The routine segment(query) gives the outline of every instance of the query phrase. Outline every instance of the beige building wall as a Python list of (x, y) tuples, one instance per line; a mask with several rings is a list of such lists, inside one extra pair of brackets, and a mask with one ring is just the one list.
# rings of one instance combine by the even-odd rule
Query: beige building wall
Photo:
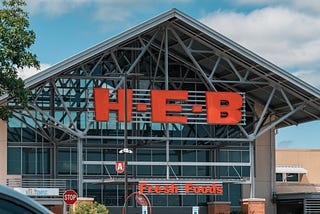
[(7, 173), (7, 125), (6, 121), (4, 121), (0, 119), (0, 164), (0, 184), (4, 184), (6, 183)]
[(300, 166), (304, 168), (308, 171), (307, 174), (303, 174), (301, 182), (303, 184), (320, 184), (320, 150), (302, 149), (277, 149), (276, 154), (276, 165), (279, 166)]
[(265, 199), (265, 203), (266, 213), (276, 213), (276, 204), (272, 202), (273, 191), (275, 193), (275, 177), (274, 179), (275, 171), (275, 139), (274, 131), (272, 128), (271, 130), (262, 135), (259, 139), (256, 140), (255, 145), (255, 198), (261, 198)]
[(0, 119), (0, 164), (0, 184), (4, 184), (5, 185), (8, 178), (21, 178), (21, 175), (7, 175), (7, 122)]

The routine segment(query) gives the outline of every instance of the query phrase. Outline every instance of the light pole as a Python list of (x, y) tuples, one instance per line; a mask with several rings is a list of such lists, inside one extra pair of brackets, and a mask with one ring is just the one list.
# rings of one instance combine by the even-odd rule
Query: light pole
[[(118, 152), (125, 154), (124, 155), (125, 170), (124, 173), (124, 201), (128, 195), (128, 181), (127, 164), (127, 154), (131, 152), (132, 154), (132, 151), (127, 148), (128, 147), (127, 124), (127, 84), (127, 73), (124, 73), (124, 148)], [(127, 214), (128, 208), (127, 204), (125, 201), (125, 206), (124, 213)]]
[[(124, 162), (125, 166), (124, 175), (124, 200), (126, 200), (126, 199), (128, 195), (128, 179), (127, 166), (128, 160), (127, 155), (132, 153), (132, 149), (131, 151), (128, 147), (128, 143), (127, 124), (127, 107), (128, 109), (127, 102), (127, 76), (140, 76), (144, 74), (138, 73), (132, 73), (126, 74), (128, 73), (123, 73), (124, 79), (124, 145), (123, 149), (119, 151), (120, 154), (124, 153)], [(125, 214), (127, 214), (128, 208), (126, 201), (125, 201), (124, 208)]]

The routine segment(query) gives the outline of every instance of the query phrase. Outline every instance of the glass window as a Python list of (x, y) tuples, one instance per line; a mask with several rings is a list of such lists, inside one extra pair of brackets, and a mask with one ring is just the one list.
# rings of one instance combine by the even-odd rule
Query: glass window
[(22, 153), (22, 173), (25, 174), (35, 174), (36, 172), (36, 149), (34, 148), (23, 148)]
[(50, 153), (50, 149), (46, 148), (38, 148), (37, 151), (37, 173), (40, 174), (49, 174), (50, 172), (50, 159), (49, 157)]
[(196, 160), (196, 151), (194, 150), (184, 150), (183, 152), (182, 150), (183, 158), (183, 162), (195, 162)]
[(26, 128), (22, 128), (22, 142), (34, 142), (36, 141), (35, 136), (36, 136), (34, 131), (32, 129), (25, 127)]
[(8, 127), (8, 135), (7, 139), (8, 137), (8, 142), (21, 142), (21, 128), (14, 128)]
[(59, 149), (58, 153), (57, 164), (58, 173), (61, 174), (69, 174), (70, 170), (70, 151), (67, 149)]
[[(137, 161), (145, 161), (147, 162), (151, 161), (151, 150), (138, 150), (137, 153)], [(151, 166), (149, 165), (138, 165), (137, 168), (137, 175), (151, 175)]]
[(281, 182), (283, 181), (283, 174), (281, 173), (276, 173), (276, 181)]
[(239, 206), (241, 195), (241, 185), (237, 184), (229, 184), (229, 200), (227, 200), (231, 202), (231, 206)]
[(116, 161), (117, 159), (117, 150), (115, 149), (104, 149), (103, 154), (104, 152), (103, 156), (103, 160), (106, 161)]
[(210, 176), (210, 167), (208, 166), (197, 166), (197, 175), (200, 176)]
[(194, 206), (198, 204), (197, 201), (197, 195), (183, 195), (183, 206)]
[(249, 151), (243, 151), (241, 152), (242, 158), (242, 162), (249, 162), (250, 160), (249, 155)]
[(220, 161), (223, 162), (227, 162), (228, 160), (228, 152), (224, 150), (220, 151)]
[(180, 195), (168, 195), (168, 206), (181, 206), (181, 200), (182, 196)]
[(297, 173), (288, 173), (286, 177), (287, 178), (287, 182), (298, 182), (299, 181), (299, 177)]
[(117, 200), (118, 200), (117, 193), (117, 186), (115, 185), (104, 185), (103, 188), (104, 188), (103, 193), (103, 204), (107, 206), (116, 206), (118, 205)]
[(155, 206), (167, 206), (167, 196), (165, 195), (153, 195), (152, 198), (152, 205)]
[(241, 151), (229, 151), (229, 161), (232, 162), (241, 162)]
[(183, 176), (196, 176), (196, 168), (197, 170), (196, 166), (183, 166)]
[(75, 148), (71, 148), (71, 174), (77, 174), (77, 149)]
[(8, 147), (7, 162), (7, 170), (8, 174), (21, 174), (21, 149), (19, 148)]

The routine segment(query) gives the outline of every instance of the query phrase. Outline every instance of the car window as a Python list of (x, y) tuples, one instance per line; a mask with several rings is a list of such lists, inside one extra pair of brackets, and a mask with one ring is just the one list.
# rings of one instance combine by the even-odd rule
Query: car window
[(33, 214), (35, 213), (31, 211), (25, 207), (22, 206), (18, 204), (12, 202), (5, 199), (0, 198), (0, 213), (3, 214)]

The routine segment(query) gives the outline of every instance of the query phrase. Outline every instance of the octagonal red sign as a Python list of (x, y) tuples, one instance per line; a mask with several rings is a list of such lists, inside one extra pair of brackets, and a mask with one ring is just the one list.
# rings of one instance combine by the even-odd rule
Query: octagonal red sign
[(66, 204), (74, 204), (77, 200), (78, 195), (77, 194), (74, 190), (66, 190), (63, 195), (63, 199)]

